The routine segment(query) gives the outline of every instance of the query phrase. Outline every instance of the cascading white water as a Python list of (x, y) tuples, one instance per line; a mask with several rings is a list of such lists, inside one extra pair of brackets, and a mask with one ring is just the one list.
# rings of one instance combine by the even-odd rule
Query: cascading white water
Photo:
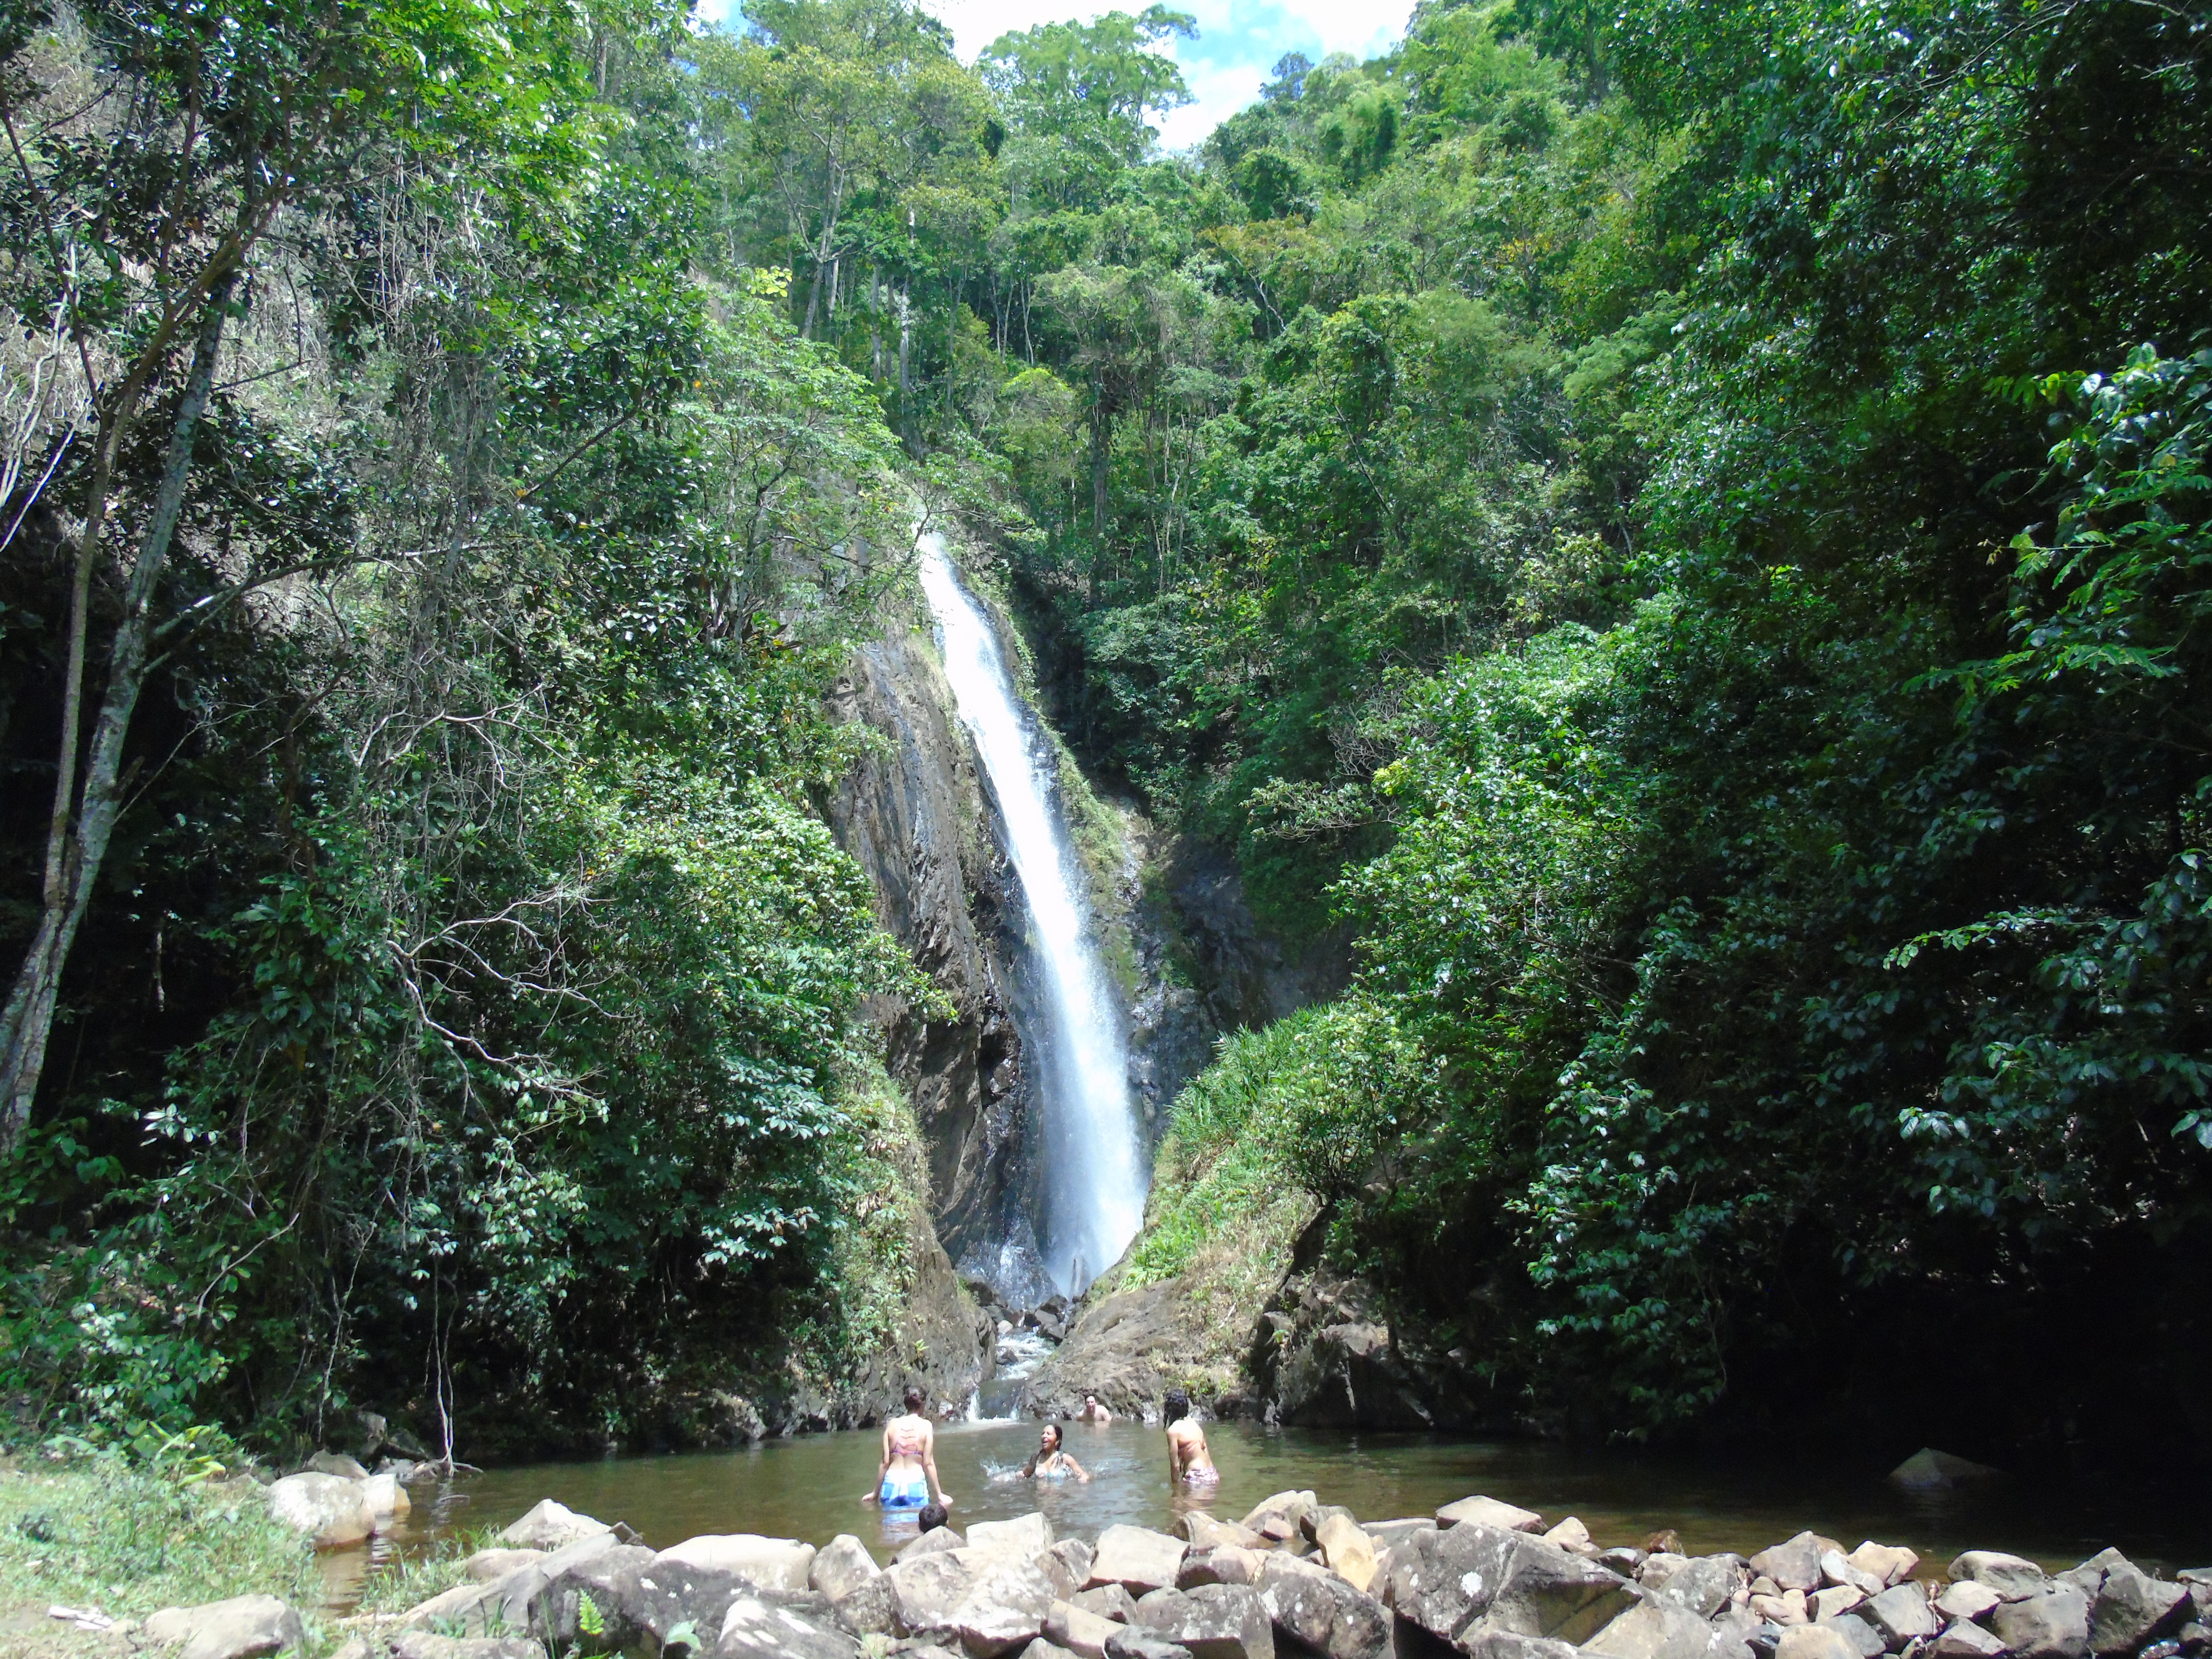
[(1119, 1257), (1141, 1225), (1145, 1182), (1128, 1086), (1127, 1048), (1121, 1012), (1104, 972), (1079, 866), (1050, 788), (1055, 764), (1018, 700), (988, 616), (957, 580), (939, 536), (922, 538), (920, 579), (938, 623), (945, 666), (959, 717), (973, 738), (1000, 806), (1010, 854), (1023, 890), (1043, 979), (1045, 1031), (1031, 1034), (1033, 1048), (1043, 1048), (1039, 1088), (1047, 1160), (1043, 1249), (1046, 1269), (1060, 1290), (1073, 1296)]

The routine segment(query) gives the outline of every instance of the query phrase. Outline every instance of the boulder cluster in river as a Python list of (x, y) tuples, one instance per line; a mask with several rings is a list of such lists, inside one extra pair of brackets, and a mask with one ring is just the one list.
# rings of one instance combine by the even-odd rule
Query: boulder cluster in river
[[(620, 1654), (639, 1659), (2196, 1659), (2212, 1652), (2212, 1568), (2157, 1578), (2111, 1549), (2055, 1575), (2014, 1554), (1969, 1550), (1936, 1575), (1909, 1549), (1867, 1541), (1854, 1548), (1807, 1531), (1753, 1555), (1686, 1555), (1663, 1534), (1642, 1548), (1600, 1548), (1573, 1516), (1549, 1528), (1534, 1513), (1479, 1495), (1443, 1506), (1431, 1516), (1365, 1522), (1307, 1492), (1282, 1492), (1234, 1522), (1194, 1511), (1176, 1522), (1182, 1535), (1115, 1524), (1093, 1540), (1056, 1537), (1044, 1514), (923, 1533), (882, 1568), (856, 1537), (842, 1534), (824, 1546), (746, 1534), (702, 1535), (656, 1553), (628, 1533), (545, 1501), (465, 1564), (469, 1581), (404, 1613), (357, 1617), (340, 1659), (514, 1659)], [(246, 1650), (217, 1653), (204, 1643), (191, 1659), (241, 1659)]]

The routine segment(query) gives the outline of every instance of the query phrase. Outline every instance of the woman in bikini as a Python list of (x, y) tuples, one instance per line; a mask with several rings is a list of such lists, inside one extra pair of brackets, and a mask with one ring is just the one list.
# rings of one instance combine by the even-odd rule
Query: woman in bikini
[(1221, 1478), (1211, 1458), (1203, 1431), (1193, 1414), (1188, 1395), (1182, 1390), (1171, 1390), (1164, 1396), (1162, 1411), (1170, 1451), (1171, 1479), (1175, 1485), (1194, 1487), (1217, 1486)]
[(863, 1495), (863, 1502), (878, 1502), (886, 1510), (919, 1510), (932, 1500), (949, 1507), (951, 1500), (940, 1486), (933, 1457), (933, 1425), (922, 1413), (927, 1395), (920, 1387), (909, 1387), (903, 1395), (907, 1413), (887, 1421), (882, 1437), (883, 1454), (875, 1489)]
[(1038, 1449), (1020, 1471), (1023, 1479), (1054, 1479), (1069, 1477), (1085, 1483), (1091, 1478), (1080, 1464), (1062, 1449), (1062, 1431), (1057, 1424), (1048, 1423), (1042, 1429)]

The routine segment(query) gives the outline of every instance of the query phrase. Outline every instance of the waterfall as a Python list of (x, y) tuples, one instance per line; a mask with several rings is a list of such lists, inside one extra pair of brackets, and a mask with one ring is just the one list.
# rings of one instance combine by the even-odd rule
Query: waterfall
[(1042, 1030), (1024, 1034), (1041, 1062), (1035, 1072), (1047, 1163), (1042, 1244), (1046, 1269), (1061, 1291), (1073, 1296), (1119, 1257), (1140, 1226), (1146, 1183), (1130, 1097), (1122, 1013), (1105, 974), (1083, 874), (1054, 794), (1057, 760), (1016, 696), (991, 618), (956, 576), (939, 536), (923, 537), (919, 575), (936, 619), (945, 667), (959, 718), (971, 736), (998, 804), (1010, 855), (1020, 884), (1042, 983)]

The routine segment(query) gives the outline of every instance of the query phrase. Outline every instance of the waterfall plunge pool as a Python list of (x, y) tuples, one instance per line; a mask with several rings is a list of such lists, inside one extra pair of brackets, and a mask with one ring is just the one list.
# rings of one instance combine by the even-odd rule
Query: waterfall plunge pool
[[(1692, 1552), (1756, 1551), (1808, 1528), (1852, 1545), (1867, 1537), (1912, 1547), (1935, 1571), (1968, 1547), (2008, 1550), (2060, 1568), (2111, 1545), (2142, 1565), (2170, 1571), (2212, 1560), (2212, 1511), (2179, 1488), (2160, 1496), (2065, 1477), (2013, 1479), (1946, 1493), (1915, 1494), (1888, 1486), (1877, 1469), (1841, 1471), (1831, 1462), (1678, 1458), (1598, 1446), (1214, 1424), (1206, 1430), (1224, 1482), (1203, 1504), (1170, 1491), (1162, 1432), (1134, 1423), (1063, 1425), (1068, 1449), (1096, 1475), (1091, 1483), (994, 1481), (993, 1473), (1018, 1468), (1037, 1443), (1035, 1421), (941, 1425), (937, 1455), (940, 1476), (956, 1499), (955, 1527), (1043, 1510), (1060, 1534), (1091, 1536), (1117, 1521), (1164, 1528), (1187, 1506), (1237, 1518), (1272, 1492), (1309, 1488), (1368, 1521), (1429, 1513), (1438, 1504), (1478, 1492), (1534, 1510), (1552, 1521), (1578, 1515), (1601, 1544), (1641, 1543), (1655, 1530), (1674, 1528)], [(859, 1501), (878, 1468), (878, 1430), (809, 1435), (734, 1450), (521, 1466), (415, 1488), (412, 1527), (376, 1546), (325, 1556), (326, 1585), (334, 1604), (349, 1605), (374, 1565), (453, 1531), (503, 1526), (548, 1496), (606, 1522), (626, 1522), (657, 1548), (702, 1533), (752, 1532), (825, 1543), (839, 1532), (854, 1534), (882, 1559), (914, 1534), (911, 1519), (891, 1519)]]

